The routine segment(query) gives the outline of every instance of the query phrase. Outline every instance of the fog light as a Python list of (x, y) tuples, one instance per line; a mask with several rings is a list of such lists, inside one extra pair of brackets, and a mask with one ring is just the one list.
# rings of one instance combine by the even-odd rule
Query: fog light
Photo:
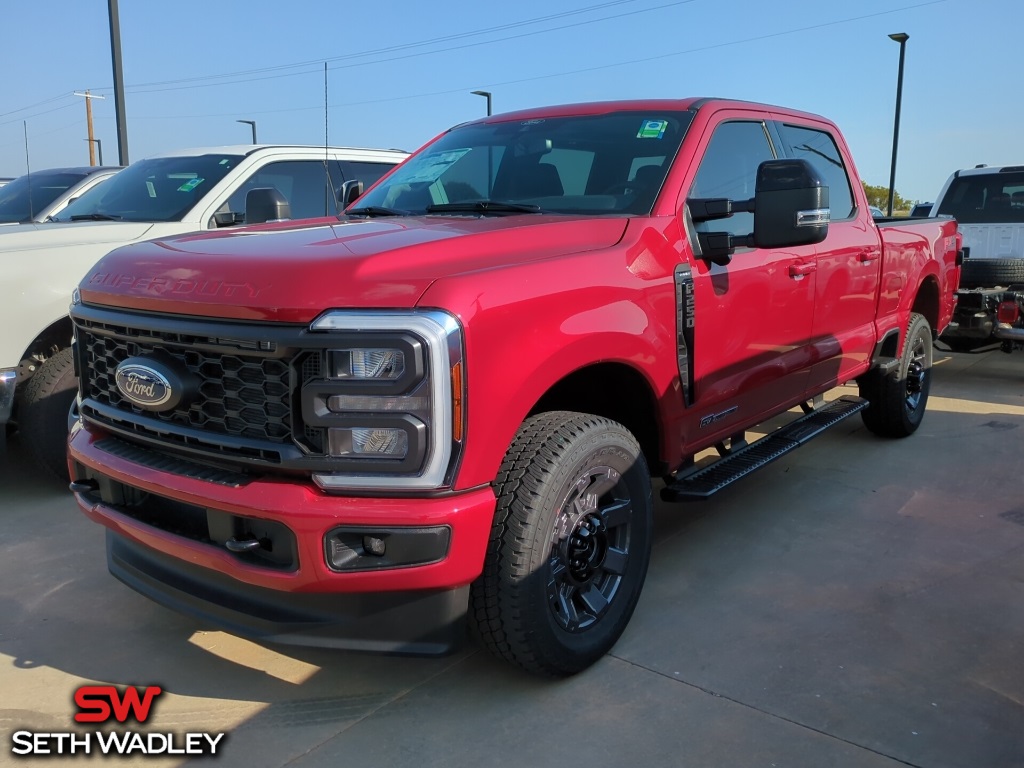
[(379, 557), (383, 556), (386, 550), (386, 546), (384, 540), (374, 536), (367, 535), (363, 537), (363, 548), (366, 553)]
[(328, 453), (333, 456), (377, 457), (403, 459), (407, 456), (409, 449), (409, 436), (403, 429), (381, 428), (329, 428), (328, 433)]

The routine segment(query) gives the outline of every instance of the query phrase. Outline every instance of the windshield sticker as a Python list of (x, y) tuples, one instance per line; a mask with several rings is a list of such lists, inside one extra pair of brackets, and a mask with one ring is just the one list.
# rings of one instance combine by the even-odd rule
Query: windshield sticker
[(202, 178), (193, 178), (178, 187), (178, 191), (183, 192), (191, 192), (202, 183), (203, 183), (204, 179)]
[(428, 155), (422, 158), (418, 163), (421, 167), (411, 171), (410, 175), (402, 177), (400, 181), (406, 183), (427, 182), (432, 182), (438, 179), (445, 171), (469, 152), (471, 148), (464, 148)]
[(641, 139), (646, 139), (650, 138), (657, 139), (662, 139), (668, 126), (668, 120), (645, 120), (642, 124), (640, 129), (637, 134), (636, 138)]
[(156, 192), (155, 187), (152, 181), (147, 180), (146, 182), (147, 191), (150, 198), (156, 198)]

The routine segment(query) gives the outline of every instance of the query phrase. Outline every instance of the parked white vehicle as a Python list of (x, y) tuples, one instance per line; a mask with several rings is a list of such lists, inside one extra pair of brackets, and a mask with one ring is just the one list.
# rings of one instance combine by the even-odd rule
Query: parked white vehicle
[(960, 288), (953, 320), (940, 338), (955, 351), (969, 351), (997, 343), (1007, 352), (1024, 346), (1024, 240), (1024, 165), (1012, 166), (979, 166), (953, 173), (940, 192), (932, 208), (935, 215), (956, 217), (963, 239), (964, 252), (968, 254), (961, 267)]
[(122, 168), (116, 166), (85, 166), (81, 167), (53, 168), (32, 172), (12, 180), (0, 189), (0, 225), (10, 225), (33, 222), (44, 222), (57, 215), (86, 192), (110, 178)]
[(140, 240), (272, 220), (310, 218), (336, 214), (342, 206), (408, 156), (399, 150), (288, 146), (244, 145), (186, 150), (136, 161), (103, 184), (82, 195), (49, 223), (0, 228), (0, 251), (5, 265), (0, 281), (0, 440), (1, 448), (8, 430), (17, 428), (38, 462), (59, 476), (65, 476), (65, 445), (69, 411), (78, 385), (71, 354), (72, 327), (67, 314), (73, 291), (91, 266), (113, 249)]
[(954, 172), (944, 185), (932, 207), (932, 215), (956, 217), (964, 239), (964, 246), (970, 249), (970, 258), (1024, 258), (1024, 166), (993, 167), (980, 166)]

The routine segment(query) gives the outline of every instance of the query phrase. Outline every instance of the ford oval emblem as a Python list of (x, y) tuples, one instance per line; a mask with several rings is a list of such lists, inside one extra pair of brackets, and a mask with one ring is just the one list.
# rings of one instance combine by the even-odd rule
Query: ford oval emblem
[(126, 360), (116, 368), (115, 379), (117, 388), (123, 396), (136, 405), (145, 409), (158, 411), (167, 409), (174, 406), (169, 404), (176, 394), (168, 375), (153, 365)]

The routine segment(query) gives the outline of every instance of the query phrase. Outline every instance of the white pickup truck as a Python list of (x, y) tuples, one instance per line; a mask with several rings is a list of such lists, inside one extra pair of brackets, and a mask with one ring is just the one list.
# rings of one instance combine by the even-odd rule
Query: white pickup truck
[(66, 477), (65, 450), (69, 411), (78, 385), (71, 354), (72, 326), (67, 314), (74, 288), (91, 267), (111, 250), (135, 241), (270, 220), (311, 218), (332, 215), (408, 156), (397, 150), (267, 145), (244, 145), (186, 150), (137, 161), (101, 185), (82, 195), (49, 223), (0, 228), (0, 250), (4, 263), (0, 287), (0, 450), (4, 447), (7, 432), (16, 429), (38, 462), (59, 477)]
[(996, 344), (1006, 353), (1024, 347), (1024, 166), (980, 166), (957, 171), (948, 179), (932, 207), (933, 215), (955, 217), (963, 237), (964, 250), (970, 256), (963, 262), (954, 318), (939, 339), (955, 351), (970, 351)]

